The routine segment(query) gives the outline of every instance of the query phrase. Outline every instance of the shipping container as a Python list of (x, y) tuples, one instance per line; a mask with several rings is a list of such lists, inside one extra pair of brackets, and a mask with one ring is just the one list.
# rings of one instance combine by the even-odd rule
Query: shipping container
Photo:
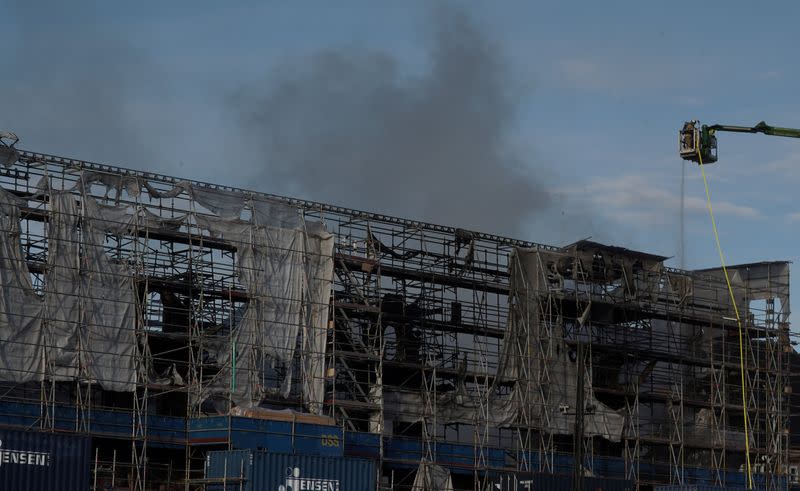
[(381, 443), (381, 435), (374, 433), (356, 432), (348, 431), (344, 433), (344, 443), (343, 452), (345, 456), (366, 458), (373, 459), (377, 459), (380, 457)]
[[(497, 477), (493, 483), (493, 489), (501, 491), (560, 491), (573, 489), (573, 476), (569, 474), (521, 473), (502, 474)], [(583, 477), (581, 489), (585, 491), (633, 491), (637, 488), (634, 482), (628, 480), (598, 477)]]
[(377, 468), (374, 461), (365, 459), (286, 454), (255, 450), (211, 451), (206, 457), (205, 478), (208, 491), (279, 491), (375, 491), (377, 482)]
[[(709, 485), (698, 485), (668, 485), (655, 487), (655, 491), (745, 491), (749, 488), (740, 486), (729, 486), (721, 487)], [(756, 491), (765, 488), (755, 488)]]
[(342, 429), (336, 426), (268, 420), (244, 417), (217, 416), (213, 417), (197, 418), (189, 420), (189, 443), (194, 446), (227, 444), (228, 440), (233, 448), (239, 450), (265, 450), (276, 453), (291, 453), (338, 457), (342, 456), (344, 440)]
[[(168, 416), (148, 415), (146, 428), (148, 439), (148, 447), (160, 447), (183, 448), (185, 444), (185, 418)], [(100, 435), (125, 438), (130, 436), (132, 421), (131, 411), (105, 410), (92, 408), (92, 416), (88, 422), (90, 432), (95, 435)], [(41, 409), (39, 403), (29, 403), (0, 401), (0, 415), (2, 415), (2, 424), (7, 427), (14, 427), (23, 431), (27, 428), (36, 427), (39, 421)], [(74, 406), (64, 404), (56, 406), (53, 414), (55, 430), (72, 431), (75, 425), (75, 415), (79, 410)]]
[[(654, 487), (654, 491), (748, 491), (749, 488), (743, 483), (746, 479), (743, 474), (728, 476), (739, 478), (735, 480), (729, 479), (727, 485), (721, 487), (708, 484), (663, 485)], [(769, 489), (787, 489), (787, 482), (785, 476), (777, 476), (773, 477), (773, 485), (767, 486), (765, 482), (766, 480), (764, 474), (754, 474), (752, 491), (763, 491)], [(743, 484), (736, 484), (737, 480)]]
[(39, 432), (35, 431), (20, 431), (0, 429), (0, 490), (6, 491), (86, 491), (90, 485), (90, 473), (91, 463), (89, 439), (81, 436)]
[[(481, 458), (485, 459), (486, 464), (492, 468), (505, 468), (506, 451), (499, 448), (485, 447), (482, 455), (476, 454), (474, 445), (443, 442), (436, 442), (431, 445), (436, 457), (436, 463), (451, 468), (452, 473), (460, 473), (471, 474), (475, 472), (470, 467), (482, 465)], [(416, 468), (420, 460), (424, 458), (426, 448), (423, 440), (418, 438), (407, 438), (393, 437), (385, 441), (385, 458), (394, 462), (406, 462), (406, 464), (396, 464), (396, 468)]]

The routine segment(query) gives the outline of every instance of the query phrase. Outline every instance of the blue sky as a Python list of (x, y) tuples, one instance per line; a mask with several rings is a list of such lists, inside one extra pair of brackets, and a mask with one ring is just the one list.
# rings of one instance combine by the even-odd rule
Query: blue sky
[[(792, 2), (521, 2), (449, 3), (467, 14), (498, 47), (511, 70), (516, 105), (507, 143), (524, 157), (518, 170), (546, 183), (551, 205), (526, 221), (518, 235), (533, 241), (560, 244), (588, 236), (625, 246), (676, 257), (678, 252), (681, 161), (677, 156), (677, 131), (684, 120), (750, 125), (762, 120), (781, 126), (799, 126), (796, 56), (800, 5)], [(435, 8), (431, 2), (202, 2), (72, 3), (0, 2), (0, 42), (9, 51), (0, 78), (5, 100), (0, 116), (0, 127), (18, 132), (25, 148), (286, 194), (284, 185), (255, 181), (245, 165), (236, 173), (238, 162), (258, 160), (258, 153), (248, 150), (229, 108), (230, 99), (244, 87), (257, 85), (325, 50), (364, 50), (391, 55), (403, 76), (414, 77), (430, 69), (430, 31)], [(720, 162), (707, 168), (724, 248), (729, 264), (772, 259), (797, 259), (800, 204), (795, 198), (800, 182), (800, 141), (753, 135), (719, 134)], [(686, 165), (686, 264), (688, 268), (718, 265), (698, 167)], [(401, 206), (387, 211), (406, 216)]]

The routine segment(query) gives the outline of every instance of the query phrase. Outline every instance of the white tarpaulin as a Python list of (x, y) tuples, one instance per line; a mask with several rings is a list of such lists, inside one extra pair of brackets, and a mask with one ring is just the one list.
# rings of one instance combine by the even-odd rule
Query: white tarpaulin
[(416, 476), (412, 487), (412, 491), (454, 491), (451, 474), (447, 469), (438, 465), (423, 460), (418, 468)]
[(91, 379), (98, 381), (104, 389), (119, 391), (134, 391), (136, 383), (136, 362), (137, 349), (136, 326), (137, 318), (136, 309), (137, 301), (134, 280), (130, 272), (125, 266), (111, 261), (104, 249), (106, 233), (111, 231), (100, 217), (99, 208), (93, 198), (89, 197), (83, 200), (86, 216), (83, 229), (84, 261), (89, 267), (83, 268), (80, 294), (85, 303), (83, 309), (85, 313), (82, 324), (82, 354)]
[(47, 368), (47, 375), (55, 380), (71, 380), (78, 376), (79, 362), (78, 355), (80, 334), (79, 325), (82, 319), (80, 290), (81, 278), (80, 244), (79, 215), (76, 197), (68, 192), (51, 192), (50, 197), (50, 217), (47, 230), (48, 245), (47, 266), (44, 285), (44, 335), (48, 348), (48, 356), (51, 363)]
[(471, 396), (460, 396), (459, 391), (441, 394), (427, 404), (419, 392), (394, 390), (384, 392), (383, 399), (387, 419), (412, 423), (435, 419), (439, 424), (470, 424), (479, 425), (486, 422), (500, 427), (510, 425), (517, 416), (517, 407), (516, 400), (513, 394), (502, 397), (491, 397), (483, 406), (479, 397)]
[(20, 240), (20, 207), (26, 203), (0, 187), (0, 379), (16, 383), (42, 380), (44, 371), (43, 361), (42, 319), (43, 301), (34, 291), (28, 269), (23, 258)]
[(37, 296), (32, 288), (27, 267), (22, 258), (19, 240), (19, 206), (25, 204), (2, 190), (3, 226), (9, 233), (3, 234), (2, 289), (3, 314), (0, 318), (0, 379), (21, 382), (43, 379), (59, 380), (90, 379), (109, 391), (135, 391), (136, 319), (136, 299), (132, 278), (125, 268), (110, 261), (103, 248), (107, 228), (92, 197), (83, 198), (83, 219), (81, 227), (77, 195), (65, 191), (49, 193), (50, 215), (47, 226), (48, 252), (42, 297)]
[[(285, 372), (277, 393), (284, 397), (289, 397), (292, 386), (298, 339), (302, 340), (300, 355), (301, 380), (303, 400), (311, 413), (321, 412), (324, 390), (324, 370), (328, 313), (333, 273), (333, 237), (319, 224), (303, 222), (297, 210), (277, 202), (253, 202), (252, 218), (246, 221), (236, 218), (196, 216), (197, 225), (213, 236), (228, 241), (237, 248), (237, 276), (248, 295), (248, 305), (238, 324), (232, 330), (230, 342), (221, 344), (214, 352), (221, 368), (216, 381), (204, 397), (214, 392), (230, 390), (233, 402), (242, 408), (257, 405), (270, 390), (262, 382), (266, 374), (280, 364)], [(238, 199), (227, 192), (219, 192), (219, 204), (215, 200), (213, 190), (204, 190), (205, 208), (222, 210), (231, 202), (238, 203)], [(200, 195), (195, 188), (193, 194)]]
[(321, 223), (307, 223), (306, 250), (309, 255), (307, 264), (308, 276), (308, 308), (303, 326), (303, 393), (310, 412), (321, 415), (324, 396), (324, 377), (327, 336), (327, 324), (329, 316), (329, 307), (332, 289), (334, 265), (333, 261), (334, 237), (325, 230)]
[(551, 266), (570, 259), (563, 253), (517, 248), (512, 256), (510, 268), (511, 282), (511, 302), (515, 307), (510, 316), (501, 358), (502, 376), (520, 379), (515, 389), (521, 400), (520, 404), (526, 406), (529, 414), (539, 423), (544, 431), (555, 434), (573, 434), (577, 407), (578, 377), (584, 377), (584, 431), (586, 436), (600, 436), (612, 441), (620, 441), (624, 424), (624, 416), (596, 399), (587, 373), (579, 374), (576, 353), (565, 343), (565, 332), (561, 323), (545, 317), (540, 306), (542, 290), (547, 287), (547, 273), (554, 270)]

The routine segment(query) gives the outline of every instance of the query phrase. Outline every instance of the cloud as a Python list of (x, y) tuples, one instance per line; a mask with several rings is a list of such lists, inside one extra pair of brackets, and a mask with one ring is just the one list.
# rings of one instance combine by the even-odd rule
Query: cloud
[(562, 74), (567, 82), (577, 87), (590, 88), (604, 87), (610, 84), (608, 73), (598, 64), (592, 61), (584, 59), (569, 59), (567, 60), (561, 60), (558, 65)]
[(782, 78), (782, 71), (778, 70), (769, 70), (767, 71), (761, 72), (757, 74), (757, 78), (761, 80), (777, 80)]
[(793, 223), (800, 222), (800, 212), (793, 212), (786, 215), (786, 218), (788, 222)]
[(677, 96), (672, 99), (676, 102), (681, 105), (690, 106), (700, 106), (705, 104), (705, 99), (695, 96), (680, 95), (682, 96)]
[(762, 174), (766, 173), (775, 174), (779, 174), (784, 177), (791, 177), (793, 178), (800, 177), (800, 151), (793, 151), (784, 156), (761, 165), (748, 167), (749, 173), (754, 174)]
[[(596, 178), (583, 186), (564, 189), (563, 192), (575, 199), (587, 200), (595, 210), (618, 222), (624, 223), (628, 222), (643, 225), (662, 225), (671, 223), (681, 208), (681, 196), (662, 188), (651, 178), (640, 175), (627, 175), (613, 178)], [(715, 214), (732, 216), (744, 219), (753, 219), (762, 216), (755, 208), (740, 205), (727, 201), (712, 202)], [(686, 196), (684, 200), (684, 209), (687, 214), (699, 215), (707, 213), (707, 200), (694, 196)]]
[[(637, 93), (657, 91), (673, 91), (678, 87), (696, 87), (699, 81), (707, 79), (712, 73), (712, 68), (708, 66), (670, 58), (656, 58), (646, 53), (616, 51), (611, 54), (603, 54), (564, 58), (556, 61), (553, 73), (557, 82), (581, 90), (608, 92), (624, 91), (628, 93)], [(702, 102), (698, 98), (684, 96), (679, 97), (680, 103), (693, 105)]]

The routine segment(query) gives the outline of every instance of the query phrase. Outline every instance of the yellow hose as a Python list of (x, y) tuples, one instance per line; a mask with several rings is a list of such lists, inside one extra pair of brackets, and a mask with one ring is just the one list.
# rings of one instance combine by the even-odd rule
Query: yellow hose
[(746, 378), (744, 360), (743, 329), (739, 311), (731, 284), (720, 242), (711, 202), (710, 192), (704, 168), (700, 151), (698, 149), (698, 158), (706, 194), (708, 211), (710, 216), (714, 237), (722, 268), (731, 300), (733, 306), (738, 327), (738, 334), (740, 361), (739, 359), (741, 381), (745, 439), (745, 448), (746, 452), (748, 489), (753, 489), (752, 474), (750, 456), (749, 433), (749, 415), (747, 409)]

